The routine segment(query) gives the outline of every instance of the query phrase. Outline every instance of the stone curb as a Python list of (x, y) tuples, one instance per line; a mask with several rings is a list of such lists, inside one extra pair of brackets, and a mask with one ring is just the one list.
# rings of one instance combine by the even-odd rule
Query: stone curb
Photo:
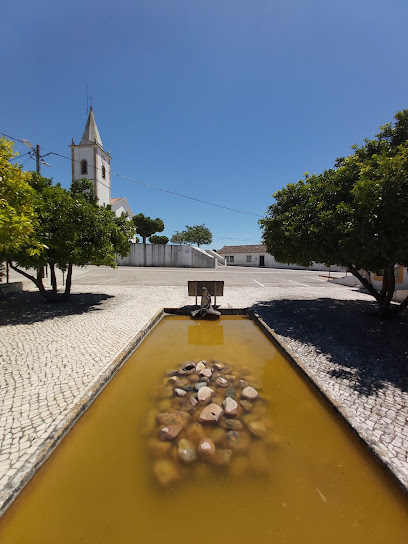
[(387, 451), (379, 444), (368, 436), (364, 436), (353, 424), (353, 416), (347, 412), (343, 405), (334, 400), (328, 390), (319, 384), (313, 374), (297, 356), (287, 347), (283, 341), (263, 320), (258, 314), (251, 309), (247, 309), (246, 313), (258, 327), (289, 361), (294, 368), (314, 389), (336, 413), (347, 427), (365, 448), (374, 456), (376, 460), (400, 488), (404, 493), (408, 495), (408, 483), (404, 475), (400, 474), (399, 468), (387, 459)]
[(163, 308), (156, 313), (119, 354), (87, 392), (73, 407), (64, 418), (54, 429), (31, 456), (29, 460), (21, 467), (0, 492), (0, 518), (8, 508), (21, 492), (37, 471), (51, 455), (59, 444), (121, 368), (154, 327), (165, 316)]

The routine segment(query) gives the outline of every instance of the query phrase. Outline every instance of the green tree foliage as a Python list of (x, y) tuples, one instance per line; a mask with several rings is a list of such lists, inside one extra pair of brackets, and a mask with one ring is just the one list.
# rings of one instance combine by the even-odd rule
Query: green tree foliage
[[(9, 161), (16, 156), (13, 152), (12, 144), (3, 138), (0, 138), (0, 261), (5, 259), (8, 253), (19, 250), (24, 245), (28, 243), (33, 232), (37, 225), (37, 218), (34, 207), (35, 192), (30, 185), (31, 174), (22, 171), (20, 166)], [(30, 250), (37, 254), (41, 252), (41, 247), (31, 245)]]
[[(124, 256), (128, 254), (130, 246), (129, 242), (135, 231), (133, 223), (125, 217), (118, 217), (108, 208), (97, 205), (92, 182), (83, 179), (73, 182), (70, 192), (57, 185), (52, 185), (51, 181), (33, 173), (31, 184), (36, 193), (35, 210), (38, 217), (38, 226), (34, 233), (36, 243), (43, 244), (44, 250), (40, 255), (30, 255), (26, 247), (9, 255), (9, 262), (11, 267), (33, 281), (45, 298), (51, 301), (64, 301), (68, 299), (71, 288), (73, 266), (83, 266), (89, 264), (116, 267), (115, 259), (117, 254)], [(63, 295), (58, 295), (55, 268), (67, 272), (65, 291)], [(43, 284), (44, 266), (50, 266), (52, 292), (47, 291)], [(22, 269), (34, 268), (38, 271), (36, 276), (29, 275), (30, 274)]]
[[(273, 195), (276, 202), (269, 207), (266, 217), (260, 221), (263, 232), (263, 240), (269, 251), (278, 261), (308, 266), (314, 261), (348, 267), (377, 301), (380, 314), (385, 317), (393, 316), (408, 306), (408, 297), (399, 305), (391, 305), (395, 284), (394, 269), (396, 265), (408, 266), (408, 152), (408, 109), (395, 114), (395, 123), (385, 125), (374, 139), (365, 141), (363, 146), (353, 146), (354, 153), (346, 158), (337, 159), (335, 167), (320, 174), (307, 175), (295, 184), (290, 184)], [(382, 288), (378, 292), (359, 270), (378, 272), (384, 271)]]
[(150, 243), (155, 244), (161, 244), (166, 245), (169, 241), (168, 237), (166, 236), (160, 236), (154, 235), (149, 238)]
[(188, 242), (185, 237), (186, 233), (185, 231), (180, 232), (176, 231), (176, 232), (172, 237), (170, 241), (175, 244), (187, 244)]
[(212, 242), (212, 234), (210, 230), (203, 224), (201, 225), (190, 226), (186, 225), (186, 230), (181, 232), (176, 232), (171, 239), (171, 242), (179, 244), (187, 243), (192, 244), (197, 244), (197, 246), (211, 244)]
[(162, 232), (164, 229), (164, 223), (160, 218), (153, 219), (140, 213), (134, 216), (133, 216), (132, 220), (136, 228), (136, 232), (142, 237), (144, 245), (146, 243), (146, 239), (151, 236), (157, 232)]

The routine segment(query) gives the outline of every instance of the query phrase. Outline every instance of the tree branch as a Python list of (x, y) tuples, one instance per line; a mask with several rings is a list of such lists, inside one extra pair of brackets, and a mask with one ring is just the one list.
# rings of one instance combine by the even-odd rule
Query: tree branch
[(368, 291), (376, 300), (379, 304), (380, 303), (382, 302), (382, 298), (380, 294), (367, 279), (363, 277), (353, 265), (349, 264), (347, 266), (351, 272), (362, 284)]

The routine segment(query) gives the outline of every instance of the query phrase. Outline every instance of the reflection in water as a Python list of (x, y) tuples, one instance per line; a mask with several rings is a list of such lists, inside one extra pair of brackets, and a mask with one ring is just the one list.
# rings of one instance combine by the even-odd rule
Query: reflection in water
[(224, 345), (224, 334), (223, 325), (219, 324), (219, 322), (215, 323), (203, 322), (197, 321), (192, 325), (188, 325), (188, 345)]

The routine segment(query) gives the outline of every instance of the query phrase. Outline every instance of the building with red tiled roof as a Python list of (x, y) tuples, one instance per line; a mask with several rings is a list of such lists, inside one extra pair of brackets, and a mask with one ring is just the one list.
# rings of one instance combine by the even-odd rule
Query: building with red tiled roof
[[(268, 253), (265, 245), (257, 245), (225, 246), (218, 251), (219, 254), (225, 257), (227, 265), (234, 266), (265, 267), (272, 268), (307, 269), (294, 264), (284, 263), (280, 263), (275, 260), (274, 256)], [(315, 262), (309, 269), (316, 270), (329, 270), (326, 266)], [(331, 270), (337, 270), (339, 267), (331, 267)]]

